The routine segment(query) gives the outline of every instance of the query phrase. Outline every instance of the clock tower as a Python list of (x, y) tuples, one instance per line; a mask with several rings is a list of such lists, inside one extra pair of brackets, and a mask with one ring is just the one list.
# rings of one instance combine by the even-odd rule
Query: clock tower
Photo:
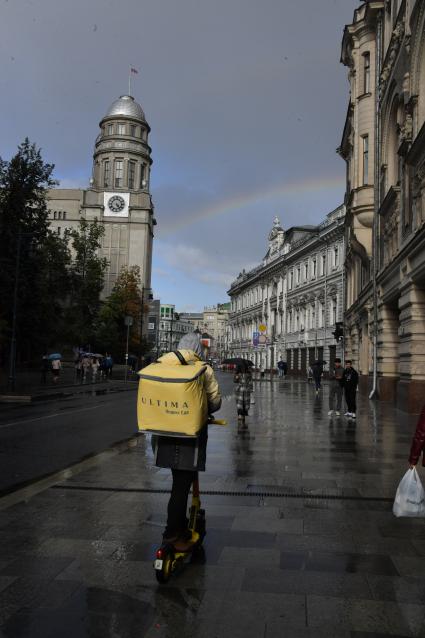
[(90, 221), (97, 219), (104, 227), (101, 254), (108, 260), (109, 266), (105, 276), (104, 297), (109, 295), (122, 267), (138, 265), (140, 269), (144, 300), (148, 300), (151, 290), (151, 272), (153, 233), (156, 222), (153, 215), (153, 205), (150, 193), (151, 149), (148, 142), (150, 128), (141, 105), (130, 95), (123, 95), (113, 102), (99, 124), (100, 130), (95, 142), (92, 173), (88, 189), (53, 189), (48, 194), (51, 225), (60, 235), (68, 228), (76, 227), (81, 218)]

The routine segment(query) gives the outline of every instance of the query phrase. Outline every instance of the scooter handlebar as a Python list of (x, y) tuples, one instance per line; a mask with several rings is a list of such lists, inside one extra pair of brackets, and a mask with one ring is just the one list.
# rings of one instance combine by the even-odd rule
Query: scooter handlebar
[(211, 424), (215, 425), (226, 426), (227, 424), (227, 420), (223, 419), (217, 419), (210, 417), (208, 423)]

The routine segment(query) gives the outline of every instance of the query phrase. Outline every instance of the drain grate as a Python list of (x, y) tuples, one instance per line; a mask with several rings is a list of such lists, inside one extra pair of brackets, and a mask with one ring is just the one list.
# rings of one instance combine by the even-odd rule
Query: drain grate
[[(252, 496), (262, 498), (312, 499), (317, 500), (331, 500), (372, 502), (385, 502), (392, 503), (394, 499), (388, 497), (352, 495), (339, 494), (341, 495), (323, 493), (319, 494), (311, 494), (308, 492), (297, 492), (275, 491), (271, 492), (265, 491), (243, 491), (209, 490), (201, 490), (202, 495), (215, 496), (248, 497)], [(64, 485), (58, 484), (53, 486), (49, 489), (84, 491), (110, 492), (121, 493), (169, 494), (171, 490), (155, 488), (133, 488), (77, 485)]]

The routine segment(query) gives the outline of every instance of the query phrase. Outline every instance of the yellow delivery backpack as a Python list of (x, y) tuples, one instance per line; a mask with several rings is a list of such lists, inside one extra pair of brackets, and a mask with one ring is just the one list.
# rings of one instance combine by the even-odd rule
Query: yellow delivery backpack
[(181, 365), (170, 365), (160, 361), (151, 364), (139, 372), (139, 383), (137, 409), (139, 430), (172, 435), (195, 436), (206, 423), (208, 418), (207, 396), (204, 387), (204, 376), (207, 366), (203, 361), (186, 362), (180, 352), (173, 352), (180, 361)]

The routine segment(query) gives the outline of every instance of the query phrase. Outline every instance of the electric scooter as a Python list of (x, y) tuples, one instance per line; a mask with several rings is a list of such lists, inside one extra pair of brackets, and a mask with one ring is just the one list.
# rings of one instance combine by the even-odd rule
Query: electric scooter
[[(192, 483), (192, 500), (189, 509), (189, 518), (188, 529), (192, 535), (190, 551), (183, 552), (177, 551), (171, 543), (163, 543), (160, 548), (156, 551), (156, 557), (153, 564), (157, 580), (161, 584), (167, 583), (172, 574), (180, 568), (201, 548), (203, 540), (206, 534), (206, 527), (205, 510), (201, 508), (200, 492), (199, 487), (199, 477), (197, 473), (196, 479)], [(210, 424), (223, 425), (228, 423), (224, 420), (214, 419), (209, 421)]]

